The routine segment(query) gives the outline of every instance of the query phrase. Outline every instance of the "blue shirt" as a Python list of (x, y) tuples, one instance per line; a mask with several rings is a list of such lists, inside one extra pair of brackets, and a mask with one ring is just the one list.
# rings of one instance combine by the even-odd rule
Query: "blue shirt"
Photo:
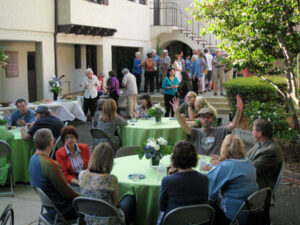
[(155, 61), (157, 69), (158, 71), (159, 68), (159, 63), (161, 63), (162, 62), (159, 56), (157, 55), (154, 57), (151, 58)]
[(142, 62), (137, 58), (135, 58), (133, 64), (133, 66), (132, 73), (141, 75), (142, 73)]
[(185, 60), (185, 69), (186, 71), (190, 71), (192, 66), (191, 64), (191, 60)]
[(173, 88), (167, 89), (167, 87), (169, 87), (173, 85), (179, 85), (179, 82), (176, 76), (172, 82), (167, 76), (163, 79), (162, 87), (164, 91), (164, 94), (168, 95), (175, 96), (177, 91), (177, 88)]
[(200, 62), (198, 58), (197, 60), (196, 60), (192, 63), (191, 78), (193, 78), (193, 75), (196, 74), (196, 78), (200, 78), (202, 77), (201, 68)]
[(231, 159), (225, 160), (220, 163), (207, 174), (209, 181), (209, 200), (215, 202), (219, 198), (219, 206), (222, 210), (228, 219), (233, 219), (233, 218), (243, 202), (253, 193), (258, 190), (258, 186), (256, 182), (256, 170), (254, 166), (251, 161), (247, 158), (239, 159)]
[(27, 113), (24, 115), (18, 110), (13, 111), (9, 119), (9, 121), (8, 125), (11, 126), (21, 126), (17, 124), (18, 119), (19, 120), (23, 120), (27, 123), (31, 123), (35, 121), (36, 121), (35, 112), (33, 110), (29, 109), (27, 109)]

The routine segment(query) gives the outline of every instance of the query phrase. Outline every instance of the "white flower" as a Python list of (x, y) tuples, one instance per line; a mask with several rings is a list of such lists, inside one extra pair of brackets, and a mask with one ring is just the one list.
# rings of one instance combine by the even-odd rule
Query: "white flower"
[(54, 75), (51, 77), (54, 79), (57, 77)]
[(56, 85), (59, 86), (59, 82), (57, 81), (56, 80)]
[(157, 139), (158, 144), (163, 145), (167, 145), (168, 144), (167, 140), (166, 140), (162, 137), (161, 137)]
[(158, 151), (160, 150), (160, 145), (156, 144), (154, 147), (155, 150)]
[(156, 144), (156, 142), (154, 138), (148, 138), (147, 141), (147, 143), (151, 142), (155, 142)]
[(256, 112), (259, 114), (261, 114), (261, 111)]

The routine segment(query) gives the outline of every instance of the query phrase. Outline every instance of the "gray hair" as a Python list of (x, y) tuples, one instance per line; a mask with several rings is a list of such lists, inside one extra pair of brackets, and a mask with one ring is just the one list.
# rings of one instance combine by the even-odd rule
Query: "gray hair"
[(156, 53), (156, 50), (154, 49), (152, 49), (152, 54), (153, 52)]
[(103, 71), (99, 73), (99, 75), (105, 77), (105, 73)]
[(53, 141), (54, 139), (53, 135), (50, 129), (46, 128), (42, 128), (38, 130), (37, 130), (34, 135), (33, 137), (34, 143), (37, 149), (42, 150), (46, 150), (46, 149), (52, 139)]
[(193, 61), (197, 59), (199, 57), (197, 55), (193, 55), (191, 59)]
[(125, 68), (122, 70), (122, 74), (126, 74), (130, 72), (129, 71), (127, 68)]
[(168, 50), (165, 49), (161, 52), (165, 53), (168, 53)]
[(141, 56), (141, 53), (139, 51), (135, 53), (135, 56), (139, 56), (137, 55)]
[(91, 68), (87, 68), (86, 73), (87, 74), (93, 74), (93, 70)]

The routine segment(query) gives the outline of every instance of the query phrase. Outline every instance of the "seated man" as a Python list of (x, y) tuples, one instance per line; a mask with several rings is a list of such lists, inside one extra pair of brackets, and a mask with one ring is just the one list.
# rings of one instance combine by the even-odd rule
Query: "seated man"
[[(80, 195), (70, 187), (63, 174), (61, 168), (57, 162), (48, 157), (53, 147), (54, 143), (54, 138), (52, 134), (50, 129), (43, 128), (34, 133), (33, 139), (36, 147), (36, 152), (31, 158), (29, 166), (30, 183), (35, 187), (42, 189), (49, 197), (57, 208), (63, 215), (67, 219), (72, 219), (77, 217), (77, 216), (73, 209), (72, 204), (72, 200), (76, 197)], [(56, 214), (53, 208), (45, 207), (47, 211), (53, 218)]]
[(185, 119), (186, 120), (194, 120), (197, 115), (197, 110), (195, 108), (195, 102), (197, 95), (195, 92), (191, 91), (189, 91), (186, 96), (185, 98), (185, 102), (180, 105), (180, 113)]
[(26, 130), (23, 126), (21, 129), (21, 134), (24, 140), (28, 140), (32, 138), (37, 130), (41, 128), (49, 128), (52, 132), (56, 140), (60, 135), (60, 131), (64, 125), (60, 119), (52, 115), (50, 115), (50, 112), (46, 106), (38, 106), (37, 110), (35, 111), (37, 120), (31, 128), (30, 128), (27, 133)]
[(272, 138), (273, 134), (272, 127), (271, 123), (262, 119), (258, 119), (254, 121), (252, 134), (254, 139), (257, 142), (254, 146), (247, 154), (247, 155), (253, 163), (256, 168), (257, 178), (257, 182), (260, 189), (267, 187), (273, 188), (275, 184), (283, 159), (282, 152), (277, 142)]
[(24, 126), (27, 124), (33, 123), (36, 120), (34, 111), (30, 109), (27, 108), (27, 105), (25, 100), (23, 99), (18, 99), (15, 104), (17, 108), (17, 110), (13, 111), (13, 112), (9, 118), (8, 126)]
[(237, 110), (234, 118), (232, 122), (225, 127), (219, 127), (215, 128), (211, 127), (213, 120), (213, 112), (208, 108), (203, 108), (199, 111), (198, 115), (201, 125), (202, 125), (200, 129), (196, 128), (191, 128), (180, 114), (179, 107), (179, 99), (173, 99), (172, 106), (176, 117), (179, 123), (186, 133), (186, 134), (191, 136), (193, 144), (195, 145), (196, 149), (199, 154), (208, 155), (215, 154), (220, 156), (220, 151), (221, 145), (225, 136), (235, 128), (238, 124), (241, 118), (243, 107), (243, 103), (241, 97), (237, 94)]

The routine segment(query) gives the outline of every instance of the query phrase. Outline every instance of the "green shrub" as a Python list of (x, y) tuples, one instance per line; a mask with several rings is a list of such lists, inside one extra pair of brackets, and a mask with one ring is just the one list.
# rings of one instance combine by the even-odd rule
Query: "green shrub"
[(292, 129), (289, 125), (287, 121), (287, 118), (291, 116), (290, 114), (286, 112), (283, 106), (278, 103), (272, 102), (262, 103), (256, 100), (257, 101), (252, 101), (246, 105), (245, 106), (244, 110), (244, 114), (247, 118), (252, 124), (250, 125), (253, 125), (254, 120), (259, 119), (259, 118), (267, 120), (271, 122), (273, 128), (273, 132), (274, 136), (278, 137), (279, 142), (283, 145), (286, 141), (290, 141), (295, 142), (298, 140), (298, 134), (296, 130)]
[[(261, 102), (267, 102), (271, 101), (280, 103), (284, 102), (283, 98), (273, 86), (267, 82), (256, 76), (250, 77), (243, 77), (232, 79), (228, 81), (224, 82), (224, 85), (229, 103), (233, 112), (235, 110), (236, 100), (236, 95), (238, 94), (242, 97), (244, 104), (246, 104), (254, 100), (257, 100)], [(286, 78), (278, 76), (265, 76), (271, 80), (277, 85), (281, 88), (285, 88), (286, 82)]]

